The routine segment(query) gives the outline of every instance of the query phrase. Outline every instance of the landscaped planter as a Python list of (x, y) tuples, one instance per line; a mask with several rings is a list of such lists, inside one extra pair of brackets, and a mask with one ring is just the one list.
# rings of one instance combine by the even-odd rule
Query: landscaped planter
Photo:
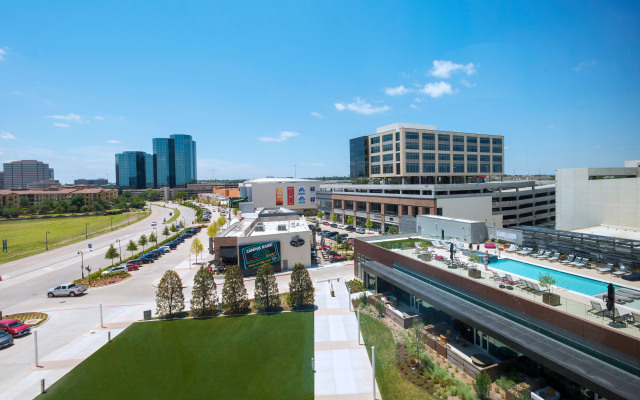
[(543, 303), (553, 306), (556, 306), (561, 304), (560, 300), (560, 296), (557, 294), (548, 293), (544, 293), (542, 296)]
[(474, 268), (468, 270), (468, 277), (473, 278), (481, 278), (481, 271), (478, 269)]

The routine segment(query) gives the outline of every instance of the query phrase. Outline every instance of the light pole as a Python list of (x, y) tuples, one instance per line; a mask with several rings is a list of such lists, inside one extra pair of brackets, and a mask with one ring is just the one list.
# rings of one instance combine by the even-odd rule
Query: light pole
[(116, 242), (118, 243), (119, 247), (119, 254), (120, 262), (122, 262), (121, 250), (121, 246), (120, 239), (117, 239)]
[(78, 253), (76, 253), (81, 255), (81, 269), (82, 279), (84, 279), (84, 274), (83, 257), (83, 253), (82, 251), (78, 251)]
[(111, 217), (111, 232), (113, 229), (113, 217)]
[(86, 223), (85, 226), (85, 239), (89, 238), (88, 237), (88, 227), (89, 223)]
[(48, 234), (51, 232), (47, 231), (46, 232), (46, 236), (45, 234), (46, 238), (45, 240), (46, 244), (46, 249), (48, 252)]

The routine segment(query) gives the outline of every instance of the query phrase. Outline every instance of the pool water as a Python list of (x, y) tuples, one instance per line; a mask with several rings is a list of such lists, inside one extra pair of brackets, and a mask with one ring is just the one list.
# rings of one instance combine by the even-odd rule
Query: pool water
[[(501, 260), (490, 262), (489, 266), (500, 270), (534, 280), (538, 280), (540, 274), (548, 273), (553, 277), (558, 280), (557, 286), (563, 286), (569, 290), (591, 296), (601, 293), (607, 292), (607, 287), (609, 283), (579, 276), (534, 265), (518, 261), (507, 259), (501, 259)], [(616, 290), (621, 287), (614, 285)]]

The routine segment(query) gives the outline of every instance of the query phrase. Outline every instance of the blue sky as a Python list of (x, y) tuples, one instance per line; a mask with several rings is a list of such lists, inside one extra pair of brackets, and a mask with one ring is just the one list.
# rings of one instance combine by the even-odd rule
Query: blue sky
[(126, 150), (152, 151), (151, 139), (177, 133), (191, 134), (198, 143), (198, 175), (200, 179), (290, 176), (309, 177), (348, 174), (350, 138), (373, 133), (380, 126), (396, 122), (431, 124), (442, 130), (505, 135), (506, 173), (553, 173), (556, 168), (621, 166), (624, 160), (640, 159), (640, 51), (640, 4), (636, 1), (429, 2), (304, 1), (252, 2), (44, 2), (5, 1), (0, 4), (0, 161), (34, 158), (49, 163), (62, 183), (78, 178), (115, 177), (114, 154)]

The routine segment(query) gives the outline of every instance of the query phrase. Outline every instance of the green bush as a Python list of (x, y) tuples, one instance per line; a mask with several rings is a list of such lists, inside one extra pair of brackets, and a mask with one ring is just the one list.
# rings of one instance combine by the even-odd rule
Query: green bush
[(348, 285), (352, 294), (355, 293), (362, 292), (364, 289), (363, 283), (358, 280), (354, 279), (348, 281)]

